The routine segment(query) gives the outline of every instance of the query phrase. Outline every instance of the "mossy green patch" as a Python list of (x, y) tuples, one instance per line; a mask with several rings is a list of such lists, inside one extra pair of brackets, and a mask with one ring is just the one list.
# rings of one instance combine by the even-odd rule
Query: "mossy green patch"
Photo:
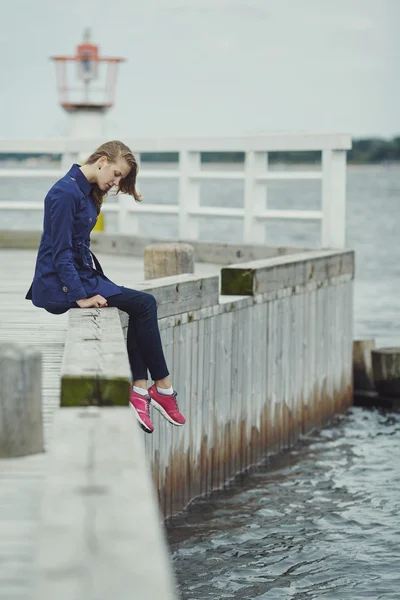
[(82, 377), (74, 376), (63, 376), (61, 382), (61, 396), (60, 403), (62, 407), (97, 406), (128, 406), (130, 383), (129, 378), (114, 378), (110, 379), (91, 376)]
[(254, 278), (255, 272), (253, 269), (233, 268), (223, 268), (221, 271), (221, 295), (254, 295)]

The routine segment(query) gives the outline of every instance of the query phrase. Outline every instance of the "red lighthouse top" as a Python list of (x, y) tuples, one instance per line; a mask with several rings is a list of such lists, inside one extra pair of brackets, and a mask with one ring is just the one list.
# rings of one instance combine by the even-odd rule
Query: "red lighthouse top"
[[(81, 109), (86, 109), (98, 111), (103, 111), (114, 106), (118, 65), (126, 59), (113, 57), (100, 57), (98, 46), (90, 42), (90, 30), (85, 30), (83, 38), (83, 42), (77, 46), (75, 56), (54, 56), (50, 58), (55, 61), (56, 66), (57, 84), (60, 102), (63, 108), (69, 112)], [(92, 85), (96, 80), (96, 86)]]

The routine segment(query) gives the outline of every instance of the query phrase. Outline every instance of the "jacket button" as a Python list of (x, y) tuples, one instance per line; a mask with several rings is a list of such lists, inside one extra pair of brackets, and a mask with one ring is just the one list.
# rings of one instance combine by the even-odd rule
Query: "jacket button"
[(67, 293), (68, 292), (68, 288), (65, 286), (64, 285), (62, 289), (63, 291), (63, 292)]
[(89, 222), (91, 223), (93, 219), (91, 218), (89, 218)]

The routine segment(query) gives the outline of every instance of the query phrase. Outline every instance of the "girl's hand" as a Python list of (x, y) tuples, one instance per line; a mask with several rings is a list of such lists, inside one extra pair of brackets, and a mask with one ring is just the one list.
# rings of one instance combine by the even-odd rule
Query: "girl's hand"
[(89, 308), (93, 307), (100, 308), (107, 307), (107, 300), (103, 297), (101, 295), (97, 294), (96, 296), (90, 298), (86, 298), (79, 300), (76, 301), (79, 307), (84, 308)]

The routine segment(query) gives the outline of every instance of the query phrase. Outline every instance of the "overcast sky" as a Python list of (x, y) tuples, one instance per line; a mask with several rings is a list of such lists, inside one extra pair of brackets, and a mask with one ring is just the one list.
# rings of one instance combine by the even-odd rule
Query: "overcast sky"
[(58, 104), (54, 65), (48, 58), (55, 54), (72, 54), (86, 27), (91, 27), (93, 41), (99, 44), (102, 55), (121, 56), (128, 60), (120, 66), (116, 107), (108, 114), (108, 135), (121, 137), (180, 135), (235, 135), (273, 131), (349, 132), (354, 136), (378, 135), (388, 137), (400, 133), (399, 117), (400, 79), (400, 0), (35, 0), (1, 0), (0, 47), (1, 52), (0, 137), (30, 138), (59, 136), (65, 132), (65, 114)]

